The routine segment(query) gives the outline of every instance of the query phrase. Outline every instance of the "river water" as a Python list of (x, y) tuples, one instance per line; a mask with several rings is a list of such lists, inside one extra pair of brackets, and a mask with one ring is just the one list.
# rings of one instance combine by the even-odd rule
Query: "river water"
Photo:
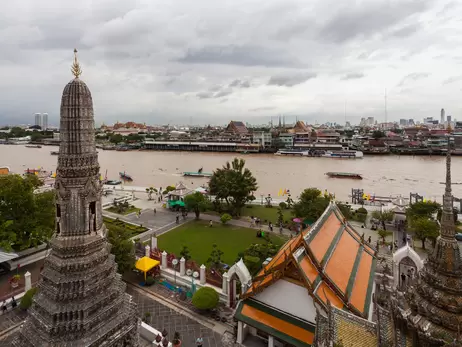
[[(180, 174), (185, 171), (196, 171), (202, 166), (204, 172), (211, 172), (237, 156), (246, 159), (246, 165), (256, 176), (259, 188), (256, 196), (271, 194), (275, 199), (280, 189), (289, 189), (295, 198), (305, 188), (314, 187), (334, 193), (339, 200), (348, 200), (352, 188), (363, 188), (366, 193), (382, 196), (397, 195), (409, 196), (409, 192), (418, 193), (429, 199), (440, 201), (444, 190), (445, 171), (445, 156), (366, 156), (362, 159), (344, 159), (289, 157), (261, 154), (180, 152), (132, 151), (124, 152), (99, 150), (99, 160), (103, 177), (107, 171), (107, 179), (118, 179), (119, 173), (124, 171), (133, 177), (133, 182), (125, 185), (163, 187), (183, 181), (188, 187), (195, 188), (207, 182), (207, 178), (185, 178)], [(50, 155), (50, 151), (58, 150), (57, 146), (44, 146), (39, 149), (25, 147), (21, 145), (0, 145), (0, 166), (9, 166), (14, 173), (21, 173), (27, 168), (42, 167), (47, 170), (55, 171), (58, 157)], [(324, 174), (330, 171), (352, 172), (362, 174), (364, 179), (357, 180), (329, 178)], [(462, 157), (452, 157), (452, 171), (453, 183), (461, 182)], [(454, 197), (462, 197), (462, 185), (453, 184)]]

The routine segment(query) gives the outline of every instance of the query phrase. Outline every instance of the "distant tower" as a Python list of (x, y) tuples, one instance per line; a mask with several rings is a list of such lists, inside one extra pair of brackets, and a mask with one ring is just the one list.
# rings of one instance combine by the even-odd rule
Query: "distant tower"
[(279, 121), (278, 128), (280, 129), (282, 127), (281, 120), (281, 115), (279, 115)]
[(445, 120), (445, 111), (443, 107), (441, 110), (441, 124), (444, 124)]
[(285, 114), (283, 117), (283, 127), (285, 128), (286, 123), (285, 122)]
[(34, 117), (35, 119), (35, 126), (39, 126), (42, 127), (42, 115), (39, 113), (35, 113)]
[(47, 130), (48, 128), (48, 113), (43, 113), (42, 116), (42, 130)]
[(75, 54), (72, 70), (75, 78), (66, 85), (63, 91), (60, 112), (60, 144), (55, 185), (56, 215), (56, 230), (50, 241), (50, 253), (45, 259), (44, 267), (38, 286), (38, 292), (33, 298), (33, 304), (28, 311), (28, 316), (18, 335), (12, 343), (12, 347), (37, 347), (41, 346), (80, 347), (130, 347), (139, 346), (138, 329), (139, 320), (137, 316), (136, 305), (129, 294), (125, 293), (125, 285), (117, 271), (117, 266), (106, 238), (107, 230), (103, 222), (102, 211), (102, 184), (100, 180), (100, 168), (95, 143), (94, 118), (92, 97), (89, 88), (80, 78), (81, 70)]

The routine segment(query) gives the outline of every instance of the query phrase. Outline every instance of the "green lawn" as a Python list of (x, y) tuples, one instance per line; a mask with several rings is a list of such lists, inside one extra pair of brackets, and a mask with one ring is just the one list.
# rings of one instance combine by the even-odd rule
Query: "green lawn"
[(103, 217), (103, 221), (109, 230), (119, 228), (123, 228), (128, 229), (132, 233), (132, 237), (140, 234), (148, 230), (148, 228), (140, 226), (133, 225), (120, 220), (117, 220), (106, 217)]
[[(248, 205), (242, 209), (242, 216), (252, 216), (260, 218), (262, 222), (269, 221), (276, 225), (278, 217), (277, 210), (278, 212), (278, 207), (274, 206), (270, 208), (264, 206), (258, 205)], [(292, 220), (293, 216), (291, 210), (287, 209), (283, 211), (284, 221), (288, 221)]]
[(124, 215), (128, 215), (128, 214), (140, 211), (142, 209), (136, 208), (138, 207), (131, 206), (123, 211), (122, 213), (119, 213), (119, 211), (117, 207), (116, 206), (112, 206), (110, 207), (105, 209), (105, 210), (110, 212), (119, 214)]
[[(158, 244), (160, 249), (165, 250), (170, 253), (174, 253), (178, 257), (184, 245), (189, 248), (192, 259), (196, 261), (199, 265), (205, 264), (211, 253), (213, 244), (216, 243), (224, 253), (222, 257), (223, 262), (229, 265), (234, 264), (239, 252), (243, 251), (250, 245), (254, 243), (265, 243), (264, 239), (256, 237), (256, 229), (244, 228), (231, 225), (223, 225), (216, 223), (210, 228), (207, 221), (192, 221), (166, 233), (158, 237)], [(271, 235), (272, 242), (281, 245), (286, 241), (277, 235)]]

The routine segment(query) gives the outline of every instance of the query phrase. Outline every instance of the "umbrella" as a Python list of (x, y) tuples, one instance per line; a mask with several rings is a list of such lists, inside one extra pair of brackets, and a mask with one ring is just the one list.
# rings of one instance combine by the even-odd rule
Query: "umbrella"
[(294, 217), (293, 222), (297, 223), (301, 223), (303, 221), (299, 218), (295, 218)]
[(140, 258), (136, 263), (135, 267), (139, 270), (143, 272), (144, 272), (145, 282), (146, 280), (146, 272), (147, 272), (156, 266), (157, 266), (161, 263), (160, 262), (156, 260), (145, 256), (145, 257)]

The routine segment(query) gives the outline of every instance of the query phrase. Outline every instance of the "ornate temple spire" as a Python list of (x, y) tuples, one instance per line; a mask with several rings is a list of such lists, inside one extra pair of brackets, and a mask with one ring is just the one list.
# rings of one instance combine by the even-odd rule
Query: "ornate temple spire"
[(71, 67), (71, 71), (75, 78), (79, 78), (79, 77), (82, 73), (82, 71), (79, 62), (78, 63), (77, 52), (78, 52), (77, 49), (74, 49), (74, 58), (73, 63)]
[(441, 237), (451, 239), (455, 239), (455, 224), (453, 214), (453, 200), (451, 184), (451, 157), (450, 142), (450, 138), (448, 135), (448, 145), (446, 159), (446, 173), (445, 192), (443, 196), (443, 208), (441, 220)]
[(60, 116), (60, 147), (55, 185), (56, 203), (56, 226), (55, 233), (50, 241), (50, 252), (46, 259), (32, 307), (17, 339), (13, 341), (13, 347), (41, 347), (45, 346), (76, 347), (135, 347), (139, 346), (138, 335), (138, 319), (135, 304), (130, 296), (125, 293), (125, 285), (117, 271), (117, 267), (106, 238), (107, 229), (103, 222), (101, 197), (103, 188), (99, 178), (100, 169), (95, 143), (95, 133), (93, 103), (90, 90), (82, 80), (78, 78), (81, 73), (75, 50), (72, 71), (75, 77), (64, 88), (61, 101)]

